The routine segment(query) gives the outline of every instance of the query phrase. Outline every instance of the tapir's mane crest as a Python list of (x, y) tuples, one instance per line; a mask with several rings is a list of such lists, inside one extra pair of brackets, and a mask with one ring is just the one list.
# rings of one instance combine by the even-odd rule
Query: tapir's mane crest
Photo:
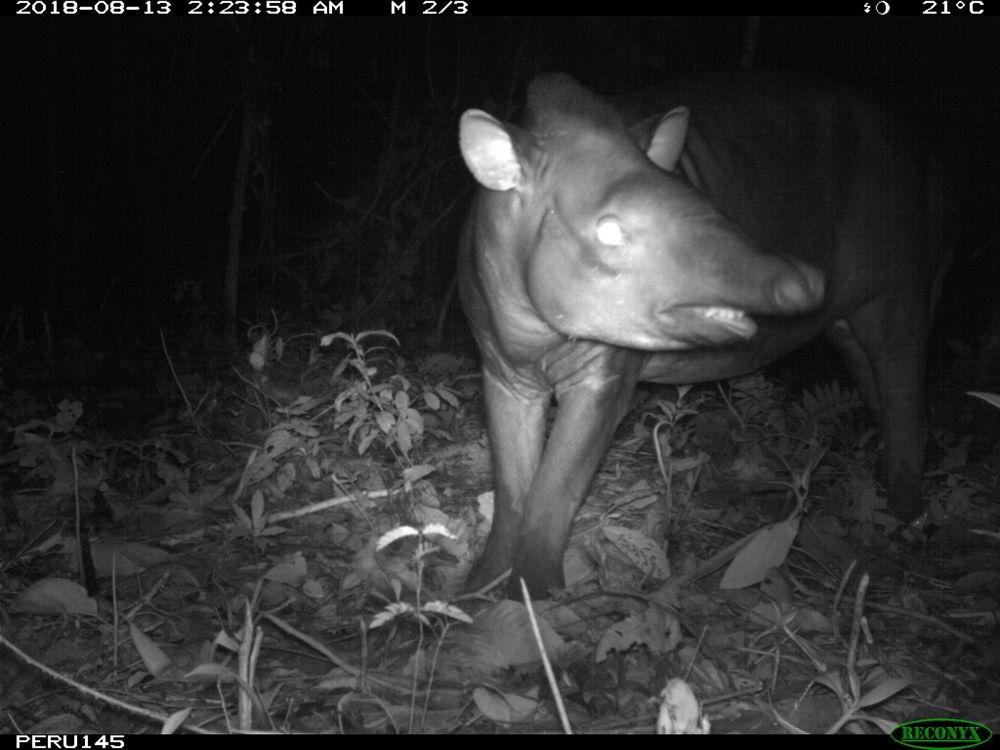
[(558, 73), (548, 73), (535, 77), (528, 86), (524, 121), (527, 128), (542, 137), (557, 137), (568, 130), (578, 131), (582, 127), (624, 132), (625, 126), (621, 114), (610, 104), (583, 86), (569, 75)]

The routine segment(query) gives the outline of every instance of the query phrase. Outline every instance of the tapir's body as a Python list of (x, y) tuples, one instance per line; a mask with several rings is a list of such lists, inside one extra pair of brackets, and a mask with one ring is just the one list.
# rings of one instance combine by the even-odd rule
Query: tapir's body
[[(511, 567), (538, 596), (563, 583), (562, 562), (571, 523), (638, 381), (685, 383), (730, 377), (758, 368), (825, 332), (837, 343), (881, 422), (885, 441), (890, 507), (903, 519), (919, 514), (923, 451), (923, 383), (927, 333), (943, 257), (940, 238), (940, 194), (929, 156), (892, 131), (880, 114), (857, 100), (802, 87), (779, 78), (712, 79), (679, 87), (673, 93), (651, 92), (607, 103), (564, 75), (548, 74), (530, 84), (524, 122), (515, 128), (474, 109), (461, 118), (461, 147), (466, 163), (481, 185), (463, 234), (459, 265), (460, 295), (482, 354), (485, 397), (496, 484), (494, 521), (486, 549), (470, 576), (469, 587), (479, 586)], [(561, 407), (550, 435), (545, 441), (545, 416), (553, 393)]]

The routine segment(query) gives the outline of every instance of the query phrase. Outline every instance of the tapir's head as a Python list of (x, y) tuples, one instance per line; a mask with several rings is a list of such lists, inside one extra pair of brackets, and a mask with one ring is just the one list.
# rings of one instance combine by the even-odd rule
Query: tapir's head
[[(491, 213), (489, 264), (505, 267), (495, 278), (520, 283), (538, 317), (561, 334), (647, 350), (683, 349), (704, 345), (718, 345), (752, 337), (757, 327), (749, 315), (798, 314), (814, 309), (823, 302), (823, 273), (806, 263), (764, 253), (751, 238), (673, 171), (683, 155), (689, 112), (682, 107), (628, 130), (619, 112), (566, 75), (550, 74), (535, 79), (530, 86), (523, 127), (504, 124), (478, 109), (464, 112), (460, 125), (460, 146), (466, 164), (480, 185), (499, 194), (483, 204)], [(488, 289), (487, 294), (515, 294), (522, 290)]]

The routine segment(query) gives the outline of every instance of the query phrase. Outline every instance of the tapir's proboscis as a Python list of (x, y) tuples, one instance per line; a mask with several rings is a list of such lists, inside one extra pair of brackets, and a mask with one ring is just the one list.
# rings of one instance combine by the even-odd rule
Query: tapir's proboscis
[[(480, 186), (460, 241), (459, 292), (482, 356), (483, 385), (495, 482), (494, 520), (484, 552), (473, 569), (466, 587), (476, 589), (512, 567), (511, 591), (522, 576), (537, 597), (563, 585), (563, 559), (575, 515), (639, 381), (678, 384), (728, 378), (759, 368), (824, 333), (838, 346), (881, 426), (890, 510), (905, 521), (920, 514), (924, 442), (924, 375), (929, 323), (945, 263), (941, 235), (942, 195), (933, 159), (910, 143), (879, 110), (847, 94), (834, 94), (777, 76), (738, 76), (689, 82), (669, 92), (647, 92), (610, 103), (563, 74), (546, 74), (531, 81), (521, 124), (507, 124), (478, 109), (464, 112), (460, 124), (460, 152)], [(546, 413), (554, 395), (560, 408), (546, 441)]]

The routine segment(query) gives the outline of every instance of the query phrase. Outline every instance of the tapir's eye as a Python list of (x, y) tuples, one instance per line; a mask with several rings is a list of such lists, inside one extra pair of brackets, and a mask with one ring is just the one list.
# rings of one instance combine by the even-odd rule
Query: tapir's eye
[(623, 245), (625, 241), (625, 236), (624, 231), (621, 225), (616, 219), (609, 217), (604, 217), (598, 221), (597, 228), (597, 237), (600, 242), (605, 245), (615, 247)]

